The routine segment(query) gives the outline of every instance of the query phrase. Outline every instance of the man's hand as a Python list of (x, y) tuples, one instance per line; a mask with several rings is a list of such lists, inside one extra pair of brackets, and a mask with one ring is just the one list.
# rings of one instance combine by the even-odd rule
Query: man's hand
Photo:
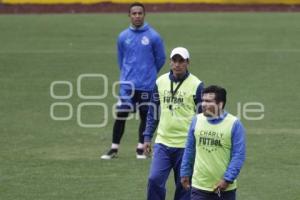
[(189, 177), (181, 177), (181, 183), (184, 189), (189, 190), (191, 186), (190, 187), (190, 182)]
[(151, 142), (144, 142), (144, 147), (143, 145), (144, 150), (144, 154), (148, 157), (150, 156), (152, 151)]
[(220, 191), (225, 191), (229, 185), (231, 183), (226, 182), (223, 178), (222, 180), (220, 180), (216, 186), (215, 185), (214, 192), (217, 192), (219, 188)]

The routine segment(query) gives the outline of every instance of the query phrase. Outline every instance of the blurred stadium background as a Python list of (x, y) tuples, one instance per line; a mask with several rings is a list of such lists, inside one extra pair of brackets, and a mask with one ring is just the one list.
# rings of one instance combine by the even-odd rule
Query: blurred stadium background
[[(135, 160), (135, 152), (137, 121), (133, 119), (128, 121), (118, 160), (100, 161), (99, 156), (110, 146), (113, 117), (112, 108), (116, 100), (112, 94), (113, 83), (118, 80), (118, 71), (115, 46), (118, 33), (128, 26), (127, 7), (129, 1), (117, 1), (115, 6), (121, 13), (70, 14), (20, 14), (28, 11), (35, 13), (43, 11), (44, 6), (60, 9), (56, 3), (69, 4), (88, 4), (93, 7), (93, 2), (103, 6), (112, 4), (100, 1), (88, 0), (0, 0), (0, 13), (20, 13), (0, 15), (0, 86), (1, 90), (0, 115), (0, 199), (7, 200), (89, 199), (114, 200), (145, 200), (148, 170), (151, 160)], [(239, 178), (238, 200), (300, 200), (300, 194), (300, 126), (299, 107), (300, 41), (300, 14), (295, 12), (187, 12), (175, 13), (170, 11), (147, 14), (147, 21), (157, 29), (165, 40), (167, 55), (173, 47), (183, 45), (191, 51), (191, 62), (190, 71), (201, 78), (207, 84), (220, 84), (227, 88), (229, 93), (227, 110), (235, 114), (243, 113), (246, 104), (253, 102), (264, 104), (264, 111), (240, 116), (247, 129), (247, 160)], [(281, 8), (286, 11), (296, 11), (300, 0), (200, 0), (190, 2), (214, 6), (231, 6), (226, 8), (244, 8), (250, 4), (256, 8)], [(108, 76), (108, 96), (102, 99), (82, 99), (78, 94), (77, 80), (83, 74), (102, 74)], [(83, 95), (99, 95), (103, 90), (104, 84), (98, 77), (82, 79), (81, 90)], [(78, 119), (79, 108), (84, 102), (96, 105), (81, 107), (80, 120), (86, 124), (97, 124), (107, 121), (107, 125), (102, 128), (87, 128), (79, 126)], [(163, 6), (179, 6), (187, 1), (167, 1), (176, 4), (158, 4), (166, 1), (140, 1), (155, 7), (157, 12)], [(51, 117), (51, 105), (56, 102), (64, 103), (54, 109), (56, 117), (70, 119), (57, 121)], [(168, 183), (167, 199), (171, 200), (174, 191), (172, 176)], [(95, 103), (102, 103), (108, 106), (108, 115), (105, 119), (104, 110)], [(56, 80), (65, 82), (54, 87), (51, 96), (51, 86)], [(263, 116), (262, 120), (250, 120), (246, 117), (254, 117)], [(169, 66), (166, 62), (161, 74), (168, 71)], [(26, 10), (27, 6), (33, 6), (36, 10)], [(64, 99), (56, 99), (55, 95), (67, 97)], [(252, 112), (259, 107), (251, 106)], [(66, 9), (60, 12), (70, 12)], [(44, 12), (58, 12), (54, 10)]]

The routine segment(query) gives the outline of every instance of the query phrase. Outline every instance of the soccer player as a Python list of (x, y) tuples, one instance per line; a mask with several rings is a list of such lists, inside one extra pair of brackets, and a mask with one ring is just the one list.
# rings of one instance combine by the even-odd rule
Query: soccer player
[[(158, 127), (156, 140), (155, 139), (153, 158), (148, 180), (147, 199), (150, 200), (164, 200), (166, 195), (166, 190), (165, 185), (171, 170), (173, 169), (174, 173), (176, 189), (174, 197), (175, 200), (188, 200), (190, 197), (190, 192), (184, 189), (180, 182), (180, 170), (181, 162), (190, 122), (197, 111), (201, 113), (201, 107), (196, 106), (201, 103), (201, 93), (204, 86), (202, 82), (195, 76), (188, 71), (188, 67), (190, 62), (190, 58), (188, 50), (182, 47), (178, 47), (173, 49), (170, 55), (170, 60), (171, 68), (170, 72), (159, 77), (156, 82), (156, 86), (153, 93), (152, 100), (153, 105), (150, 105), (147, 120), (147, 125), (144, 134), (144, 149), (146, 154), (150, 154), (151, 150), (151, 139), (157, 127)], [(156, 115), (160, 113), (159, 119)]]
[(131, 21), (130, 27), (121, 32), (118, 38), (117, 46), (118, 52), (118, 60), (120, 71), (120, 80), (119, 101), (117, 107), (116, 119), (113, 127), (112, 142), (111, 148), (108, 152), (101, 156), (102, 159), (108, 159), (115, 158), (117, 155), (121, 139), (125, 129), (126, 118), (128, 117), (129, 113), (139, 111), (140, 119), (140, 123), (138, 132), (139, 136), (138, 144), (136, 150), (136, 159), (145, 159), (143, 148), (144, 139), (143, 134), (146, 124), (146, 119), (148, 110), (148, 106), (158, 73), (163, 66), (166, 58), (163, 41), (160, 36), (148, 23), (144, 22), (145, 16), (145, 8), (143, 4), (139, 3), (134, 3), (129, 6), (129, 17)]
[[(245, 158), (245, 131), (243, 126), (239, 119), (224, 110), (226, 102), (226, 90), (221, 87), (212, 85), (204, 89), (202, 95), (202, 113), (194, 117), (190, 126), (186, 146), (183, 157), (181, 169), (181, 181), (184, 188), (188, 189), (192, 188), (191, 195), (191, 200), (214, 200), (218, 199), (227, 200), (236, 200), (236, 179), (243, 165)], [(189, 182), (192, 176), (192, 184)]]

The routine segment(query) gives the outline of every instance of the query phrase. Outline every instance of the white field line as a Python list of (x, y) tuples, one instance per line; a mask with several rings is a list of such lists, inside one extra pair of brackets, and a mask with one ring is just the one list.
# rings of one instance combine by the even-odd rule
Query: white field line
[(22, 51), (23, 50), (19, 50), (17, 51), (0, 51), (0, 54), (67, 54), (65, 53), (72, 54), (114, 54), (117, 52), (109, 51), (100, 51), (102, 50), (97, 51), (93, 51), (75, 50), (36, 50), (30, 51), (26, 50)]
[(276, 129), (272, 128), (260, 128), (254, 129), (256, 128), (251, 128), (247, 129), (246, 127), (246, 132), (247, 134), (262, 135), (266, 134), (268, 135), (275, 134), (282, 135), (287, 134), (300, 135), (300, 129), (281, 128)]
[[(0, 54), (52, 54), (69, 53), (73, 53), (78, 54), (76, 53), (85, 54), (104, 54), (102, 53), (110, 54), (114, 54), (117, 52), (113, 51), (109, 51), (105, 50), (105, 51), (98, 50), (94, 51), (78, 50), (58, 50), (52, 49), (54, 50), (15, 50), (17, 51), (11, 50), (6, 51), (4, 50), (0, 50)], [(262, 53), (264, 52), (277, 53), (291, 52), (290, 53), (296, 52), (294, 53), (300, 52), (300, 49), (248, 49), (249, 50), (245, 49), (241, 50), (237, 50), (215, 51), (208, 50), (206, 51), (197, 51), (193, 53), (214, 53), (218, 52), (218, 53), (222, 52), (227, 53), (235, 53), (239, 54), (246, 53)]]

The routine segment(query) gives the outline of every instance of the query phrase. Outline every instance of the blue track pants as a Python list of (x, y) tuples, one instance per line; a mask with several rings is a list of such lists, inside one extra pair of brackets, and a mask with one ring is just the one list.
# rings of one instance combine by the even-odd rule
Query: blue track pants
[(182, 186), (180, 182), (180, 169), (184, 148), (176, 148), (168, 147), (162, 144), (155, 144), (154, 147), (153, 159), (152, 161), (148, 183), (147, 200), (165, 200), (166, 194), (166, 187), (165, 189), (166, 182), (171, 171), (173, 168), (175, 181), (176, 189), (174, 197), (174, 200), (190, 200), (190, 191), (185, 190)]

